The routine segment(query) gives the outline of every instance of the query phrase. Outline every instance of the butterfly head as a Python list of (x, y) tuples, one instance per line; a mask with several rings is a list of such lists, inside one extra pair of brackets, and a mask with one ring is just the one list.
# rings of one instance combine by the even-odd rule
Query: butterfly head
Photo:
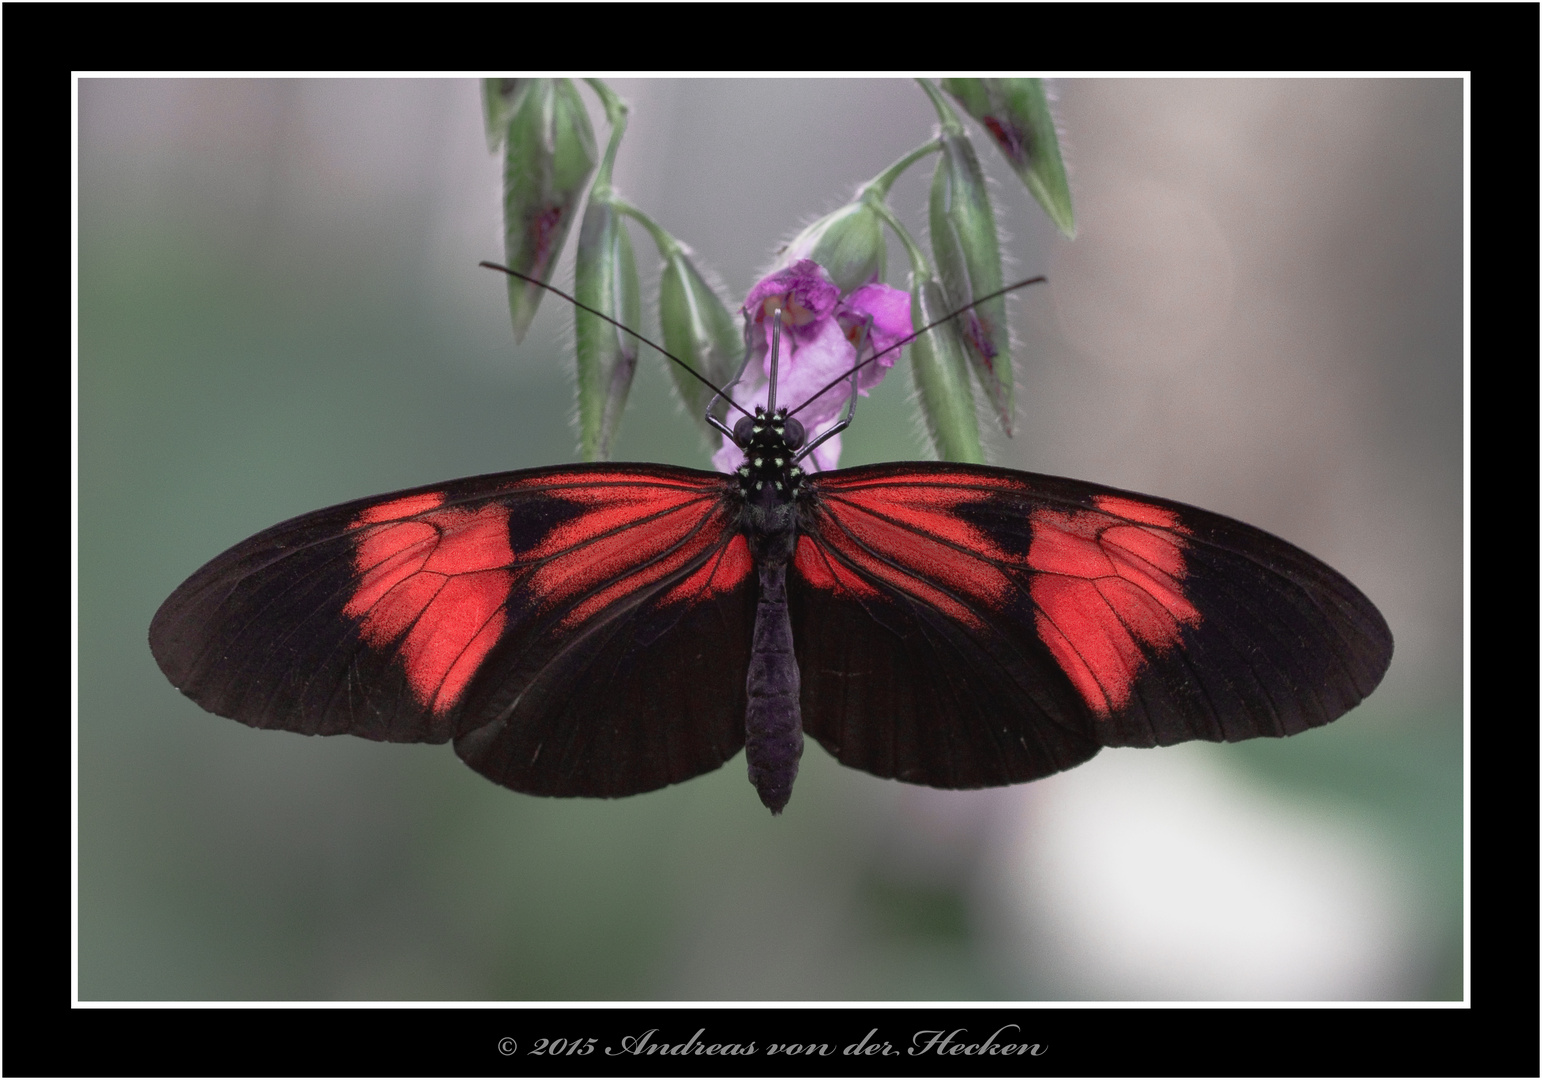
[(798, 450), (803, 446), (806, 436), (805, 428), (797, 419), (788, 417), (785, 407), (769, 413), (758, 405), (754, 416), (743, 416), (734, 427), (734, 441), (744, 452), (744, 460), (736, 471), (742, 495), (756, 503), (787, 502), (800, 495), (806, 478), (804, 472), (795, 462)]

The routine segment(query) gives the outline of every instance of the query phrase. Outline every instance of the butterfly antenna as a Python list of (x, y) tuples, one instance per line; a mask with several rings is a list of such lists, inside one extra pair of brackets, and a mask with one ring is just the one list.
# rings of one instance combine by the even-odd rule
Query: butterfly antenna
[[(791, 416), (801, 411), (838, 384), (851, 378), (855, 387), (855, 374), (869, 364), (915, 340), (924, 334), (978, 305), (1026, 286), (1047, 281), (1043, 274), (1014, 283), (977, 299), (919, 329), (869, 358), (856, 364), (850, 372), (844, 373), (821, 388), (787, 415)], [(847, 426), (854, 411), (854, 406), (842, 421), (821, 435), (819, 442)], [(816, 444), (812, 443), (804, 450), (804, 454)]]
[[(546, 290), (562, 298), (579, 309), (599, 318), (636, 338), (679, 366), (704, 385), (715, 392), (714, 404), (718, 397), (747, 417), (751, 413), (731, 398), (728, 394), (698, 372), (688, 363), (636, 331), (611, 317), (581, 302), (555, 286), (502, 265), (483, 260), (479, 266), (499, 271)], [(710, 414), (710, 403), (706, 420), (732, 439), (732, 430)]]

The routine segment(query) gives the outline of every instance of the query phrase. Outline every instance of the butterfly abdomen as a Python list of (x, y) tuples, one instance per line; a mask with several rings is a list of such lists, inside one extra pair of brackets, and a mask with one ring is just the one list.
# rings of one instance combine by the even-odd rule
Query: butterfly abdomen
[(786, 563), (763, 563), (759, 566), (760, 594), (756, 611), (751, 657), (747, 676), (746, 753), (749, 776), (763, 803), (774, 813), (780, 813), (789, 799), (803, 749), (803, 737), (800, 705), (801, 681), (795, 653), (785, 585)]

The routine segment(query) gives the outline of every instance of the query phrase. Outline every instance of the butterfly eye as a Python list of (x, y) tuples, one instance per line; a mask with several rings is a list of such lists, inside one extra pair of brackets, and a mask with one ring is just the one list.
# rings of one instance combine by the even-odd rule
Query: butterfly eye
[(795, 419), (789, 418), (785, 421), (784, 432), (784, 437), (787, 448), (791, 450), (795, 450), (802, 446), (805, 440), (805, 430), (802, 424)]
[(744, 416), (735, 425), (733, 433), (734, 442), (741, 448), (746, 448), (751, 442), (756, 424), (755, 417)]

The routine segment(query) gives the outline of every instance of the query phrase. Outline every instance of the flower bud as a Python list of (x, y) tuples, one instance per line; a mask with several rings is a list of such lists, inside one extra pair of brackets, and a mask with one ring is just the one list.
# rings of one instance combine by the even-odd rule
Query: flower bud
[(496, 153), (503, 143), (507, 133), (509, 123), (521, 93), (532, 80), (519, 78), (489, 78), (482, 81), (484, 119), (489, 153)]
[[(579, 405), (580, 449), (584, 460), (608, 460), (637, 363), (638, 341), (634, 336), (581, 309), (575, 308), (576, 349)], [(581, 227), (576, 258), (575, 287), (576, 299), (629, 327), (641, 325), (640, 284), (626, 221), (608, 197), (608, 191), (592, 193)]]
[[(940, 459), (984, 464), (985, 459), (978, 429), (964, 348), (957, 327), (958, 319), (952, 319), (921, 334), (911, 342), (911, 362), (923, 414)], [(924, 279), (912, 285), (912, 321), (917, 332), (951, 311), (941, 284), (936, 279)]]
[[(484, 91), (484, 100), (499, 99), (489, 107), (488, 123), (493, 124), (493, 111), (507, 112), (504, 186), (505, 258), (507, 266), (544, 282), (549, 281), (573, 219), (577, 204), (594, 170), (597, 158), (594, 134), (581, 99), (570, 80), (533, 79), (514, 89), (506, 101), (502, 82), (495, 92)], [(508, 280), (510, 311), (516, 341), (521, 340), (533, 319), (545, 290), (511, 276)]]
[(1051, 112), (1041, 79), (977, 79), (955, 78), (941, 80), (943, 88), (985, 127), (1000, 150), (1051, 219), (1068, 239), (1074, 237), (1075, 228), (1071, 197)]
[[(689, 251), (678, 243), (666, 250), (659, 285), (659, 316), (665, 348), (715, 385), (725, 387), (738, 371), (744, 355), (744, 343), (736, 321), (716, 291), (692, 263)], [(686, 408), (710, 437), (714, 431), (703, 417), (714, 391), (672, 363), (669, 367)]]
[(781, 253), (777, 266), (787, 266), (804, 258), (821, 265), (843, 294), (879, 279), (884, 268), (885, 256), (883, 223), (874, 211), (859, 199), (825, 216), (804, 229)]
[[(968, 138), (961, 133), (942, 133), (942, 152), (934, 175), (930, 196), (930, 241), (950, 310), (957, 310), (1002, 288), (1002, 275), (996, 224), (984, 176)], [(1004, 295), (971, 306), (956, 320), (968, 358), (1006, 433), (1011, 435), (1013, 375), (1010, 354), (1010, 336)]]

